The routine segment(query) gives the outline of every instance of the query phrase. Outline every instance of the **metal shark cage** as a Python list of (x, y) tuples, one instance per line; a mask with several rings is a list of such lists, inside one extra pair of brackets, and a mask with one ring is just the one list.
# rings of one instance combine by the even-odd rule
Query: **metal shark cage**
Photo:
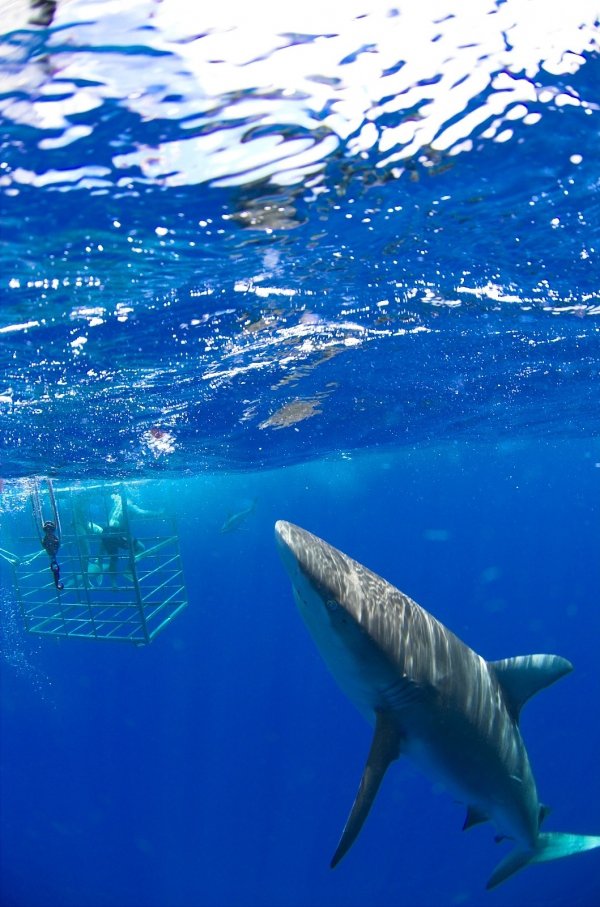
[[(38, 636), (120, 641), (140, 646), (147, 645), (172, 622), (188, 603), (176, 524), (174, 518), (129, 505), (123, 486), (98, 486), (100, 493), (90, 500), (90, 488), (70, 488), (54, 491), (48, 479), (46, 488), (40, 482), (31, 493), (35, 520), (35, 498), (48, 501), (48, 489), (60, 520), (60, 544), (55, 560), (60, 566), (60, 582), (49, 568), (48, 558), (44, 549), (35, 551), (40, 539), (31, 534), (18, 536), (19, 550), (35, 550), (32, 556), (15, 558), (13, 564), (17, 599), (26, 632)], [(119, 529), (107, 537), (111, 510), (120, 496), (122, 509)]]

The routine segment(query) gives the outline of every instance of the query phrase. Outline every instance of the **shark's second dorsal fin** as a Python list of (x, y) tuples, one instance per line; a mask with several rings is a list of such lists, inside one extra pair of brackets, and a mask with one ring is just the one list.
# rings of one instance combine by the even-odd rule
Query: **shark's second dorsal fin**
[(337, 848), (331, 862), (331, 868), (335, 867), (350, 848), (356, 839), (369, 812), (387, 768), (400, 754), (401, 733), (391, 713), (377, 711), (374, 735), (365, 767), (354, 803)]
[(504, 693), (506, 701), (513, 718), (517, 721), (522, 706), (529, 698), (542, 689), (550, 685), (573, 669), (572, 664), (566, 659), (555, 655), (536, 654), (525, 656), (520, 656), (487, 663), (495, 673)]

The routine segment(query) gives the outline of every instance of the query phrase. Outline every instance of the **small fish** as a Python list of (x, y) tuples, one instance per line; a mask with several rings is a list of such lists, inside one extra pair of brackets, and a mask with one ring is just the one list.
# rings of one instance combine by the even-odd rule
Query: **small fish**
[(237, 511), (229, 514), (220, 528), (220, 532), (223, 534), (232, 532), (239, 529), (254, 510), (256, 505), (256, 499), (253, 499), (248, 506)]

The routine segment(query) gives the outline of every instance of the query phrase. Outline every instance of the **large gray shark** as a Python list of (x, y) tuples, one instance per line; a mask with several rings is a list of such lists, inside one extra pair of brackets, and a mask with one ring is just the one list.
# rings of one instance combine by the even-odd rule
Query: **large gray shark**
[(518, 722), (521, 707), (531, 696), (573, 669), (566, 659), (553, 655), (527, 655), (488, 663), (416, 603), (380, 577), (314, 535), (283, 520), (275, 525), (276, 540), (292, 582), (296, 603), (324, 659), (339, 685), (376, 729), (359, 789), (331, 865), (335, 866), (355, 842), (390, 763), (404, 753), (468, 807), (464, 828), (490, 819), (501, 836), (514, 840), (516, 847), (497, 866), (486, 886), (492, 888), (528, 864), (543, 862), (600, 847), (600, 837), (539, 831), (547, 809), (541, 805)]

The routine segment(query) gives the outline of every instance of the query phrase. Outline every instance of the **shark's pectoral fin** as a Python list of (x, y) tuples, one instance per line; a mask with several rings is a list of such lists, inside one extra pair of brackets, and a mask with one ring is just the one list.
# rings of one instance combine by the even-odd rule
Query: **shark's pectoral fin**
[(503, 690), (506, 702), (514, 719), (518, 720), (520, 711), (525, 702), (533, 695), (551, 684), (572, 670), (573, 666), (567, 659), (554, 655), (534, 654), (536, 655), (520, 656), (487, 663), (493, 670)]
[(356, 797), (336, 851), (330, 864), (333, 869), (348, 851), (356, 839), (369, 812), (387, 768), (400, 754), (401, 733), (391, 712), (376, 712), (375, 730), (370, 750)]

